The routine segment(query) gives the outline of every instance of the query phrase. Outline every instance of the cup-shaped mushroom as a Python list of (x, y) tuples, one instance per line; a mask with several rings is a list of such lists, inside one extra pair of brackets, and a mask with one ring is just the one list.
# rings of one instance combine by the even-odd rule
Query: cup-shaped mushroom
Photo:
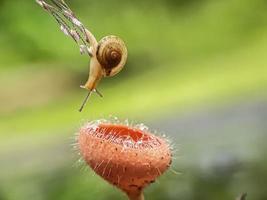
[(125, 125), (108, 123), (108, 122), (95, 121), (86, 124), (81, 128), (78, 138), (78, 142), (81, 154), (86, 163), (99, 175), (108, 182), (116, 186), (128, 194), (128, 196), (141, 194), (143, 189), (151, 183), (152, 183), (169, 168), (172, 158), (169, 144), (163, 137), (156, 136), (148, 131), (148, 129), (143, 130), (143, 129), (136, 127), (130, 127)]

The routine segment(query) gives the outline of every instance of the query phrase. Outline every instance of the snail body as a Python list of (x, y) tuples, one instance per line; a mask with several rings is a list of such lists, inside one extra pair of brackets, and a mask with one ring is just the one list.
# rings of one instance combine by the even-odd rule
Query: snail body
[(110, 77), (115, 75), (120, 72), (126, 63), (127, 59), (127, 49), (123, 40), (116, 36), (110, 35), (112, 36), (107, 36), (100, 40), (97, 44), (94, 52), (92, 52), (92, 55), (90, 63), (90, 71), (88, 79), (85, 85), (81, 87), (91, 91), (95, 90), (99, 82), (102, 78), (103, 77)]

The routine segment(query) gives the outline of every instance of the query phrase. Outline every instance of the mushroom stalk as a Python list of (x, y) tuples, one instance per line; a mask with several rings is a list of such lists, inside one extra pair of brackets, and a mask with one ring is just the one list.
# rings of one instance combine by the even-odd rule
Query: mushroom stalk
[(138, 193), (140, 194), (127, 194), (129, 199), (130, 200), (144, 200), (144, 197), (143, 192)]

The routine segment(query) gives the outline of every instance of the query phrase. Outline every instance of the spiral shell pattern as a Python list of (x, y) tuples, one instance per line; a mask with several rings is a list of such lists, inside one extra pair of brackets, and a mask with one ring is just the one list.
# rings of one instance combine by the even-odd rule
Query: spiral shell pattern
[(106, 76), (113, 76), (119, 72), (121, 71), (125, 64), (127, 59), (127, 49), (124, 42), (118, 37), (116, 36), (110, 35), (112, 36), (107, 36), (100, 40), (97, 50), (96, 55), (97, 59), (101, 65), (103, 69), (103, 75)]

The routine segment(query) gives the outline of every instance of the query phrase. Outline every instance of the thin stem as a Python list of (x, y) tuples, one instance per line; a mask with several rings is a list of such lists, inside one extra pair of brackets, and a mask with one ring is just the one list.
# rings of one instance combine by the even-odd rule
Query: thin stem
[(131, 200), (144, 200), (144, 197), (143, 192), (141, 192), (137, 194), (136, 193), (130, 194), (126, 194), (128, 195), (128, 199)]
[(91, 53), (88, 49), (87, 54), (91, 57), (95, 54), (97, 46), (97, 41), (93, 34), (88, 30), (84, 27), (83, 23), (82, 23), (77, 19), (75, 15), (69, 7), (64, 1), (65, 0), (51, 0), (52, 4), (52, 5), (48, 4), (45, 0), (36, 0), (38, 4), (42, 7), (53, 16), (61, 27), (63, 27), (63, 31), (66, 35), (71, 36), (74, 41), (81, 47), (81, 44), (87, 46), (88, 48), (92, 47), (92, 51)]

